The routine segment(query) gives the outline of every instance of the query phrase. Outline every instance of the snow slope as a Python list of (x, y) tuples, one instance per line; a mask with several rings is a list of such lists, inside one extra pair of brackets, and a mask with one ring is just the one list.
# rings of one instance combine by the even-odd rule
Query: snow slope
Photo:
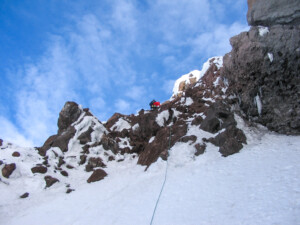
[[(237, 116), (240, 128), (246, 133), (248, 144), (244, 146), (241, 152), (228, 157), (221, 157), (217, 147), (207, 143), (207, 148), (204, 154), (197, 157), (193, 156), (195, 149), (188, 143), (177, 142), (171, 150), (168, 163), (160, 159), (144, 172), (145, 167), (136, 164), (137, 159), (127, 156), (123, 162), (111, 161), (105, 170), (109, 175), (102, 181), (89, 184), (83, 182), (75, 191), (67, 195), (61, 191), (61, 186), (55, 184), (51, 188), (37, 192), (25, 199), (20, 199), (7, 185), (0, 181), (0, 224), (18, 224), (27, 225), (43, 224), (60, 225), (71, 224), (75, 225), (84, 224), (140, 224), (150, 224), (154, 207), (164, 179), (166, 166), (168, 166), (167, 180), (152, 224), (280, 224), (300, 224), (300, 163), (300, 137), (287, 136), (271, 133), (262, 128), (247, 128)], [(189, 133), (197, 136), (198, 140), (212, 135), (193, 126), (189, 126)]]

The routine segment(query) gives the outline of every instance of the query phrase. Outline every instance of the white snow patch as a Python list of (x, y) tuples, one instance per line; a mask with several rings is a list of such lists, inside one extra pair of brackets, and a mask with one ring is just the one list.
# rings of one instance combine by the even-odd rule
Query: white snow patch
[(269, 33), (269, 31), (268, 27), (259, 26), (259, 35), (262, 36), (267, 35), (265, 34)]
[(215, 100), (211, 98), (207, 98), (203, 97), (202, 99), (205, 101), (215, 102)]
[(165, 110), (161, 112), (157, 115), (156, 120), (156, 121), (159, 126), (163, 126), (165, 121), (169, 118), (169, 114), (168, 110)]
[(183, 103), (187, 106), (188, 106), (192, 105), (194, 101), (193, 100), (192, 98), (188, 97), (185, 99), (185, 103)]
[(215, 88), (218, 84), (219, 86), (220, 77), (217, 77), (217, 78), (214, 82), (213, 84)]
[[(269, 224), (300, 224), (300, 198), (300, 163), (300, 140), (298, 136), (291, 136), (279, 135), (262, 129), (246, 127), (241, 118), (235, 115), (239, 128), (245, 132), (248, 144), (238, 153), (227, 157), (222, 157), (215, 146), (209, 143), (204, 154), (198, 157), (194, 156), (194, 146), (187, 143), (177, 143), (171, 149), (168, 164), (167, 180), (152, 224), (220, 224), (224, 225), (239, 224), (249, 225), (254, 224), (260, 225)], [(0, 148), (0, 158), (7, 163), (17, 160), (17, 169), (21, 164), (25, 165), (18, 171), (24, 176), (20, 178), (12, 177), (8, 179), (1, 177), (0, 186), (1, 199), (0, 204), (0, 224), (13, 225), (22, 224), (26, 225), (81, 224), (121, 224), (125, 225), (138, 224), (149, 224), (164, 179), (167, 163), (160, 159), (145, 172), (145, 167), (137, 165), (137, 157), (116, 155), (116, 159), (126, 159), (122, 162), (111, 161), (105, 169), (108, 175), (105, 179), (95, 183), (87, 184), (86, 179), (91, 174), (77, 169), (69, 170), (69, 178), (74, 177), (71, 188), (77, 190), (68, 195), (64, 193), (66, 182), (62, 176), (58, 177), (61, 181), (48, 189), (44, 189), (45, 183), (42, 175), (38, 174), (33, 175), (30, 170), (31, 163), (39, 163), (43, 160), (34, 149), (24, 149), (5, 143)], [(196, 126), (189, 126), (188, 135), (195, 134), (199, 143), (203, 137), (207, 138), (213, 134), (202, 131)], [(16, 150), (22, 154), (20, 158), (12, 158), (11, 153)], [(27, 191), (31, 194), (27, 199), (19, 199), (20, 195)], [(50, 172), (55, 177), (60, 175)], [(135, 209), (140, 209), (138, 214)]]
[(120, 119), (112, 126), (111, 130), (119, 131), (120, 132), (125, 129), (130, 129), (131, 127), (130, 123), (122, 118), (118, 118)]
[(136, 124), (132, 127), (132, 130), (136, 131), (139, 127), (139, 124), (138, 123)]
[(258, 94), (255, 98), (256, 106), (257, 106), (258, 114), (261, 115), (262, 109), (262, 103), (260, 98)]
[(272, 61), (273, 63), (273, 58), (274, 60), (273, 55), (272, 53), (268, 53), (268, 57), (271, 63)]
[(154, 136), (150, 138), (149, 143), (151, 143), (155, 140), (155, 136)]

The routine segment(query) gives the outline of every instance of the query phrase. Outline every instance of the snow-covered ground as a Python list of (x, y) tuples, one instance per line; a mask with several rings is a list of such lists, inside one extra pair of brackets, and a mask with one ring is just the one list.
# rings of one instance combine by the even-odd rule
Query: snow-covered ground
[[(287, 136), (271, 133), (262, 128), (257, 129), (244, 127), (240, 121), (239, 126), (246, 132), (248, 145), (243, 148), (241, 152), (225, 158), (220, 155), (218, 148), (208, 143), (205, 153), (197, 157), (193, 156), (195, 149), (188, 143), (178, 143), (171, 149), (168, 163), (160, 160), (153, 164), (146, 172), (144, 167), (137, 165), (137, 159), (130, 157), (121, 162), (112, 161), (105, 170), (109, 174), (104, 180), (89, 184), (85, 181), (76, 187), (76, 191), (66, 195), (59, 184), (32, 194), (27, 199), (21, 199), (9, 185), (0, 182), (0, 224), (46, 225), (121, 224), (136, 225), (150, 224), (151, 219), (157, 198), (164, 180), (166, 166), (168, 166), (166, 183), (154, 217), (153, 224), (213, 224), (263, 224), (300, 224), (300, 138), (295, 136)], [(209, 134), (204, 131), (197, 133), (198, 139)], [(190, 127), (190, 133), (195, 133), (194, 127)], [(26, 184), (33, 186), (37, 184)]]

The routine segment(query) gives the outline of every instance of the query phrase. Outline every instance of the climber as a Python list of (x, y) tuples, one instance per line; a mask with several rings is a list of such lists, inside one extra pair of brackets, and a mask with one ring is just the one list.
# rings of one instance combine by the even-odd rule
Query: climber
[(155, 109), (159, 108), (160, 106), (160, 102), (156, 101), (157, 100), (152, 100), (149, 104), (152, 110)]

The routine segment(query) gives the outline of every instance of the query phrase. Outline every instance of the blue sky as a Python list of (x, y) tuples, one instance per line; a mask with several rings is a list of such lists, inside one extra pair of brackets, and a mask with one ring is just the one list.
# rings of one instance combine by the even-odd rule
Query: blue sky
[(102, 121), (106, 120), (116, 112), (127, 114), (135, 113), (142, 108), (148, 109), (148, 104), (153, 98), (162, 102), (170, 98), (175, 80), (184, 74), (196, 69), (201, 69), (203, 63), (210, 57), (223, 55), (231, 50), (228, 38), (248, 29), (246, 20), (247, 4), (245, 0), (104, 0), (68, 1), (64, 0), (0, 0), (0, 7), (0, 111), (0, 138), (25, 146), (41, 146), (48, 136), (56, 133), (58, 114), (66, 101), (74, 101), (89, 109)]

